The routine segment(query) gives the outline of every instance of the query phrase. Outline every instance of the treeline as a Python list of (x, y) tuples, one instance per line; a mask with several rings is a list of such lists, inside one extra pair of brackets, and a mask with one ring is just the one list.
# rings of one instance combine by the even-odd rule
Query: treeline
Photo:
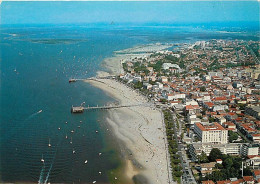
[(171, 112), (168, 110), (163, 110), (164, 115), (164, 119), (166, 130), (167, 139), (168, 143), (168, 149), (170, 157), (170, 162), (172, 170), (172, 175), (174, 180), (178, 182), (180, 182), (180, 178), (182, 175), (182, 168), (180, 162), (180, 157), (177, 152), (178, 152), (178, 147), (177, 140), (175, 139), (173, 127), (174, 125), (174, 123)]

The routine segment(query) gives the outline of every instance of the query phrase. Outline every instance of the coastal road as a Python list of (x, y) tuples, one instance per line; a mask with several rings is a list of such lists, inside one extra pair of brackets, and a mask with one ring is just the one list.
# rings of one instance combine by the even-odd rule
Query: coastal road
[[(189, 162), (184, 149), (184, 145), (178, 142), (177, 141), (178, 147), (178, 154), (180, 155), (180, 159), (183, 170), (183, 174), (182, 178), (181, 183), (186, 184), (195, 184), (197, 183), (191, 171), (189, 164)], [(175, 139), (178, 140), (177, 134), (181, 134), (181, 128), (180, 128), (177, 133), (177, 130), (176, 124), (175, 122), (173, 127)], [(171, 111), (173, 119), (176, 123), (177, 120), (177, 118), (175, 112)], [(181, 127), (181, 121), (179, 121), (179, 127)]]

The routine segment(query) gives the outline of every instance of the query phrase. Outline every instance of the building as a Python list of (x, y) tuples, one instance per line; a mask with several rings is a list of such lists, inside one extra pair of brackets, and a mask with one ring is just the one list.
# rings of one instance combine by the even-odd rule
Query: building
[(223, 144), (228, 143), (228, 130), (227, 130), (220, 125), (220, 124), (215, 122), (215, 123), (210, 124), (206, 125), (204, 125), (200, 123), (195, 123), (194, 127), (194, 131), (197, 135), (199, 139), (200, 139), (202, 143), (208, 143), (219, 144)]
[(200, 174), (201, 172), (202, 177), (204, 177), (208, 174), (210, 174), (214, 171), (213, 170), (215, 167), (216, 162), (211, 162), (207, 163), (204, 163), (200, 164), (199, 168)]
[(239, 143), (220, 144), (205, 143), (192, 143), (189, 147), (189, 152), (192, 158), (192, 161), (197, 161), (197, 157), (199, 154), (200, 156), (202, 152), (205, 152), (208, 157), (210, 153), (213, 148), (216, 148), (220, 150), (223, 154), (236, 155), (240, 155), (241, 153), (241, 149), (243, 144)]
[(258, 145), (254, 146), (255, 145), (245, 145), (247, 144), (243, 145), (241, 151), (241, 155), (245, 157), (250, 156), (258, 155), (259, 153), (259, 149)]
[(256, 168), (260, 168), (260, 155), (251, 155), (253, 156), (248, 156), (248, 159), (246, 161), (247, 166), (252, 166)]
[(249, 107), (246, 107), (245, 109), (245, 113), (250, 115), (258, 119), (260, 119), (260, 106), (253, 106)]
[(167, 69), (173, 68), (178, 69), (178, 72), (181, 70), (179, 66), (180, 65), (169, 63), (163, 63), (162, 68), (165, 70), (169, 70)]
[(215, 184), (212, 180), (208, 180), (206, 181), (202, 181), (202, 184)]

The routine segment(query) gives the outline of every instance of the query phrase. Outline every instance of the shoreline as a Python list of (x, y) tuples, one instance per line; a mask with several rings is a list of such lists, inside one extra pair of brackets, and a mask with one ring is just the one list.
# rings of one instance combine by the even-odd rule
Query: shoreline
[[(142, 106), (137, 106), (125, 108), (109, 110), (109, 115), (106, 119), (109, 126), (111, 127), (115, 137), (119, 139), (125, 149), (120, 153), (124, 155), (125, 162), (123, 175), (128, 179), (130, 183), (134, 183), (134, 179), (138, 181), (142, 180), (142, 183), (159, 183), (164, 184), (169, 183), (169, 175), (167, 155), (167, 146), (165, 143), (165, 135), (163, 131), (164, 130), (163, 117), (160, 111), (151, 106), (150, 107)], [(148, 102), (145, 98), (123, 84), (111, 79), (99, 79), (88, 81), (90, 84), (102, 90), (117, 100), (122, 104), (133, 104), (143, 102)], [(130, 151), (130, 154), (125, 153)], [(103, 71), (102, 74), (106, 74)]]
[[(122, 177), (127, 180), (125, 184), (133, 184), (137, 183), (148, 184), (159, 184), (176, 183), (172, 180), (168, 149), (167, 138), (166, 136), (163, 113), (159, 110), (150, 102), (150, 106), (138, 106), (116, 109), (112, 109), (108, 111), (108, 116), (106, 119), (107, 124), (111, 127), (114, 136), (119, 143), (119, 151), (123, 159), (123, 168)], [(166, 49), (172, 46), (171, 44), (148, 44), (114, 52), (114, 57), (106, 58), (101, 64), (105, 69), (105, 71), (97, 71), (97, 77), (105, 77), (111, 75), (118, 75), (124, 73), (123, 67), (122, 63), (129, 61), (136, 57), (145, 57), (150, 55), (154, 52)], [(112, 79), (96, 79), (85, 81), (93, 86), (103, 90), (108, 95), (112, 97), (122, 105), (131, 105), (149, 102), (146, 98), (124, 84)]]

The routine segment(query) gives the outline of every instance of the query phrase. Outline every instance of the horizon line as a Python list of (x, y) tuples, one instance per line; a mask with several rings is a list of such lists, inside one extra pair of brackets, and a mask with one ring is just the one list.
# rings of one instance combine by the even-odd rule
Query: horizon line
[(85, 2), (100, 2), (104, 1), (113, 2), (128, 2), (126, 1), (133, 2), (195, 2), (193, 1), (202, 2), (202, 1), (209, 2), (241, 2), (245, 1), (252, 2), (260, 2), (260, 0), (0, 0), (0, 5), (2, 1), (3, 2), (20, 2), (24, 1), (35, 2), (46, 2), (51, 1), (51, 2), (55, 1), (60, 2), (64, 1), (65, 2)]

